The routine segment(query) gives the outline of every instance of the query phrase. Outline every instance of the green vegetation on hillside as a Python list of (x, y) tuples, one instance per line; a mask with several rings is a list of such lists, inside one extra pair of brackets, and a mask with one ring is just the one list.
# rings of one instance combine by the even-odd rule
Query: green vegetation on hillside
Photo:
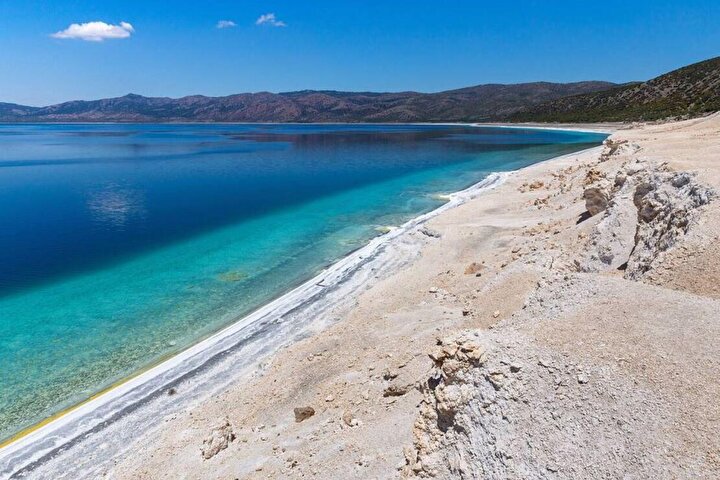
[(712, 59), (681, 68), (643, 83), (630, 84), (603, 91), (571, 96), (553, 100), (509, 116), (512, 121), (554, 122), (650, 121), (674, 117), (693, 117), (720, 110), (720, 56)]

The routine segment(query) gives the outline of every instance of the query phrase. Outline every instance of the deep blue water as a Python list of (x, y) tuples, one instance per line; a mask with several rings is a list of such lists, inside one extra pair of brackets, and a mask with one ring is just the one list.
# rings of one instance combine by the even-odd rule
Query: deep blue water
[(599, 144), (606, 136), (588, 133), (449, 126), (321, 125), (0, 125), (0, 364), (0, 439), (75, 403), (164, 356), (183, 349), (294, 286), (379, 234), (378, 227), (396, 225), (442, 204), (435, 195), (465, 188), (492, 172), (510, 170)]

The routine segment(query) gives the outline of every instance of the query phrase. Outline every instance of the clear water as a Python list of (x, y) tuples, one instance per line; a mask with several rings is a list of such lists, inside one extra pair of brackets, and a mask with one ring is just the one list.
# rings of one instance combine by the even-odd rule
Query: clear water
[(196, 342), (293, 287), (379, 234), (379, 227), (398, 224), (441, 205), (435, 194), (460, 190), (480, 180), (490, 172), (510, 170), (599, 144), (606, 136), (588, 133), (447, 126), (247, 125), (0, 125), (0, 365), (0, 438), (6, 437), (86, 398), (113, 383)]

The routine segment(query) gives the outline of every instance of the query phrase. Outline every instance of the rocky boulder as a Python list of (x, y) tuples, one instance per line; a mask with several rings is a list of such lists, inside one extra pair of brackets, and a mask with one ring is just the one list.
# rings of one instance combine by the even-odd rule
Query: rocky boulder
[(223, 450), (227, 448), (230, 442), (234, 441), (235, 435), (232, 427), (229, 421), (226, 419), (221, 425), (211, 430), (210, 434), (207, 438), (203, 440), (203, 445), (201, 448), (202, 457), (207, 460), (213, 457)]
[(299, 423), (315, 415), (315, 411), (314, 408), (307, 406), (303, 407), (298, 407), (294, 408), (295, 422)]
[(583, 195), (585, 202), (587, 212), (592, 216), (596, 215), (606, 209), (609, 201), (610, 196), (607, 189), (597, 186), (586, 188)]

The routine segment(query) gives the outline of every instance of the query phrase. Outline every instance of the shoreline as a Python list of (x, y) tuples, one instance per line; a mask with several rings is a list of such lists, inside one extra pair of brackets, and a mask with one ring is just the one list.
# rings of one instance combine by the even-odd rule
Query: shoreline
[(622, 127), (627, 127), (627, 125), (617, 124), (598, 124), (596, 127), (591, 124), (557, 124), (557, 126), (537, 124), (518, 124), (500, 123), (496, 124), (492, 123), (474, 123), (470, 125), (481, 127), (488, 127), (510, 129), (565, 131), (585, 133), (598, 133), (610, 135)]
[[(135, 404), (144, 403), (146, 399), (170, 388), (177, 382), (185, 380), (188, 375), (201, 376), (204, 366), (234, 347), (243, 343), (242, 336), (250, 326), (260, 327), (264, 323), (320, 301), (327, 296), (322, 292), (328, 287), (336, 287), (348, 280), (359, 284), (354, 288), (362, 288), (366, 278), (355, 279), (360, 270), (377, 259), (394, 240), (422, 226), (425, 222), (501, 184), (514, 172), (492, 173), (477, 183), (463, 190), (446, 195), (448, 201), (434, 210), (418, 216), (384, 234), (374, 238), (369, 243), (344, 257), (304, 283), (185, 350), (170, 357), (111, 386), (76, 405), (19, 432), (0, 444), (0, 473), (13, 475), (39, 463), (65, 446), (74, 444), (78, 439), (110, 420), (131, 410)], [(587, 149), (538, 162), (533, 165), (555, 160), (599, 147)]]

